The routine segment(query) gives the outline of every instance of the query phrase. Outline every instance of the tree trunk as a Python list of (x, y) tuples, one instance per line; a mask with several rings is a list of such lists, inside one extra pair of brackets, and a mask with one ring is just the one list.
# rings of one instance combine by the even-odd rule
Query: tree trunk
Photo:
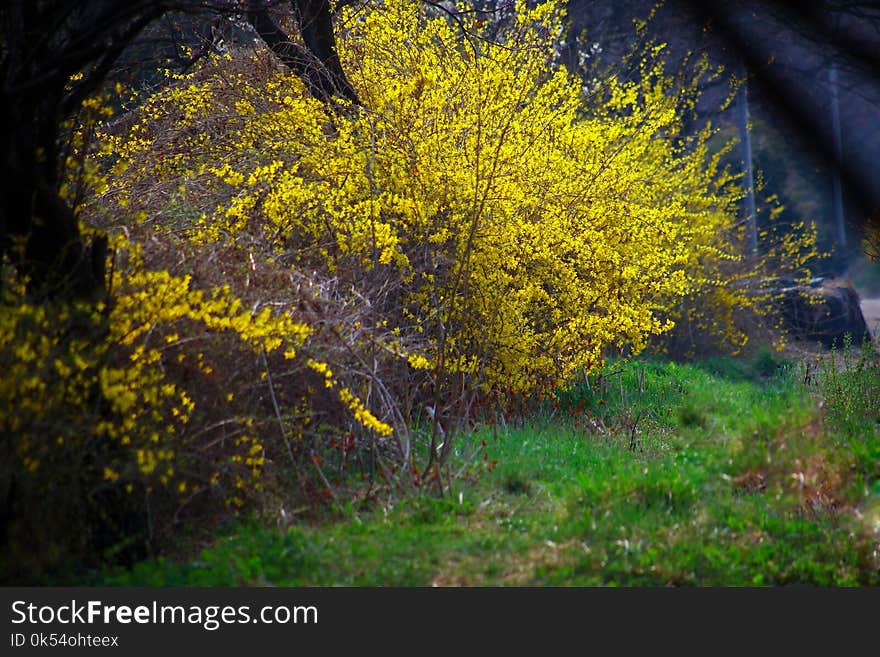
[(329, 0), (290, 0), (291, 8), (298, 23), (305, 48), (301, 47), (292, 41), (271, 14), (265, 0), (248, 0), (247, 19), (260, 37), (285, 66), (302, 79), (311, 95), (329, 105), (336, 99), (341, 98), (359, 105), (359, 100), (342, 67), (337, 54), (332, 19), (332, 8)]
[(316, 64), (321, 70), (319, 78), (324, 86), (324, 93), (331, 97), (337, 95), (354, 102), (358, 102), (356, 94), (343, 70), (337, 53), (332, 18), (332, 9), (330, 0), (295, 0), (293, 4), (295, 13), (300, 23), (301, 34), (307, 49), (317, 59)]
[(104, 257), (106, 253), (106, 238), (86, 245), (73, 210), (59, 196), (58, 162), (57, 145), (60, 131), (61, 117), (59, 113), (63, 90), (54, 91), (43, 88), (39, 97), (1, 98), (0, 118), (6, 131), (2, 145), (4, 154), (0, 174), (8, 186), (0, 206), (0, 257), (9, 258), (28, 279), (27, 291), (36, 300), (52, 298), (94, 298), (102, 293), (104, 286)]

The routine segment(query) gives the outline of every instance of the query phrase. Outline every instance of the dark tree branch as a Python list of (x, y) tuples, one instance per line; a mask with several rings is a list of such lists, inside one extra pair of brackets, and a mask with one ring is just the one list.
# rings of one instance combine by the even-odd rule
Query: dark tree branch
[(63, 115), (70, 115), (79, 108), (83, 101), (96, 91), (104, 82), (122, 53), (130, 42), (148, 25), (157, 17), (148, 13), (132, 22), (129, 26), (97, 60), (83, 77), (64, 98), (61, 109)]
[(333, 32), (331, 8), (327, 0), (303, 0), (291, 4), (299, 23), (305, 48), (293, 42), (271, 14), (266, 2), (259, 0), (248, 0), (246, 18), (258, 35), (283, 64), (303, 80), (312, 96), (329, 104), (336, 98), (342, 98), (359, 105), (359, 99), (341, 67), (335, 47), (335, 37)]

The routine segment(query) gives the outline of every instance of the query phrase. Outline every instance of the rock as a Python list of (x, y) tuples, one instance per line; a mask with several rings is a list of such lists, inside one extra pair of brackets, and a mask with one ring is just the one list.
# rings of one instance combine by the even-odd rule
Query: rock
[(846, 334), (851, 335), (853, 345), (859, 345), (866, 339), (870, 339), (870, 333), (861, 309), (859, 295), (847, 279), (813, 279), (809, 285), (791, 285), (774, 290), (778, 295), (779, 309), (784, 321), (785, 328), (796, 338), (820, 342), (827, 347), (842, 346)]

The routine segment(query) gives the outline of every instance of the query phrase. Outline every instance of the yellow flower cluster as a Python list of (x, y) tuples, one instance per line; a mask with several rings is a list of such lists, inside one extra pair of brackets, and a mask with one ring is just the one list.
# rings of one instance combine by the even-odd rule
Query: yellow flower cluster
[(329, 366), (324, 362), (308, 359), (306, 365), (313, 371), (324, 377), (325, 387), (332, 389), (336, 389), (339, 399), (349, 408), (357, 422), (364, 427), (375, 432), (378, 436), (389, 436), (393, 431), (392, 427), (376, 418), (364, 405), (362, 401), (346, 387), (338, 387), (338, 382)]

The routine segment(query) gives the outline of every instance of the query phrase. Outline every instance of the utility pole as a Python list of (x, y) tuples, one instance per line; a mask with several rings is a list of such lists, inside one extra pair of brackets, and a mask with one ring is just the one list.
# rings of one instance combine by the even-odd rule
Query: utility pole
[(837, 241), (841, 248), (845, 248), (847, 244), (842, 187), (842, 176), (841, 172), (843, 159), (842, 136), (839, 101), (838, 82), (838, 73), (836, 65), (832, 60), (828, 68), (828, 80), (830, 91), (830, 105), (832, 146), (833, 150), (832, 173), (833, 182), (832, 189), (832, 202), (836, 229)]
[(749, 115), (748, 84), (744, 76), (737, 103), (737, 118), (743, 163), (744, 183), (746, 194), (745, 202), (746, 222), (746, 234), (748, 247), (748, 255), (753, 257), (757, 255), (757, 217), (752, 156), (752, 149), (750, 137), (749, 123), (750, 119)]

